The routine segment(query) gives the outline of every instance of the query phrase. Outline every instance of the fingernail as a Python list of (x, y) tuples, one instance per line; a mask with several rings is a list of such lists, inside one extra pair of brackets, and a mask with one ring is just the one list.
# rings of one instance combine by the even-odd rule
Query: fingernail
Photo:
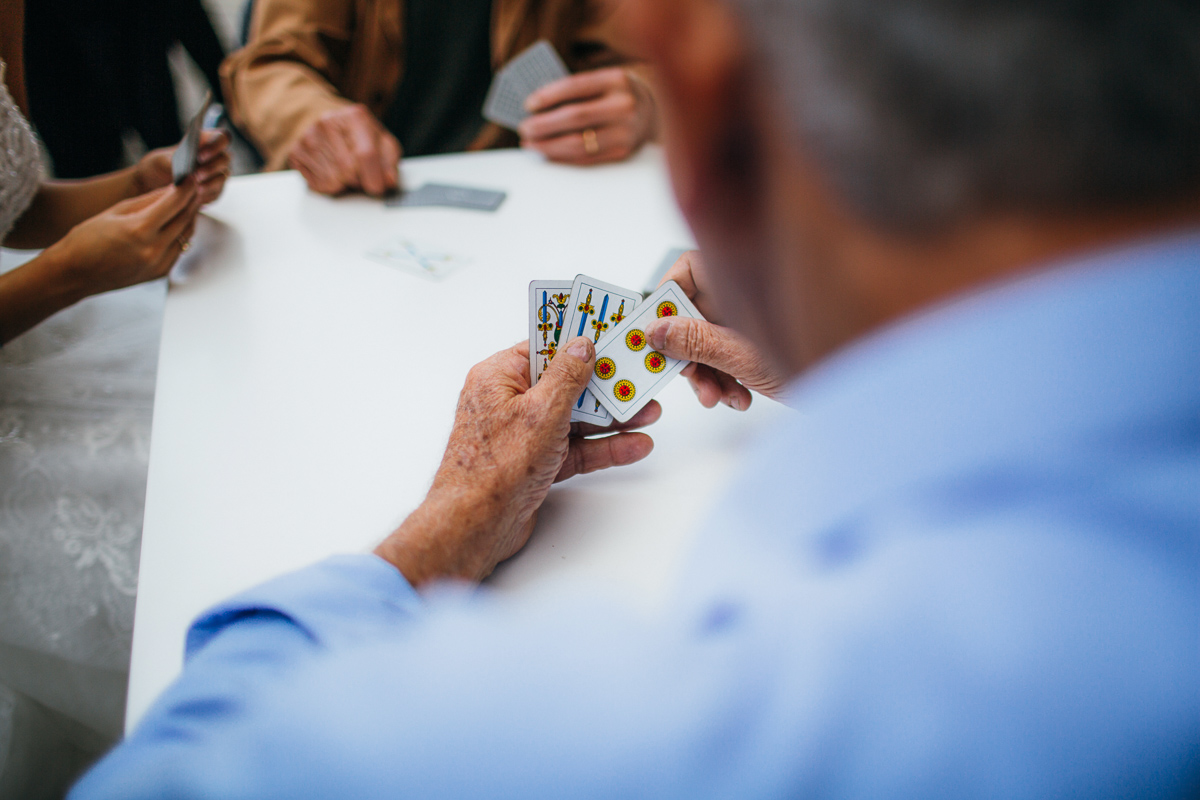
[(666, 345), (668, 334), (672, 324), (671, 320), (660, 320), (649, 326), (648, 325), (647, 333), (651, 346), (657, 350), (662, 350)]
[(570, 355), (582, 361), (590, 361), (592, 354), (592, 342), (585, 337), (580, 337), (571, 342), (568, 346), (567, 351)]
[(735, 396), (730, 399), (729, 403), (730, 407), (736, 410), (741, 411), (743, 410), (743, 405), (740, 396)]

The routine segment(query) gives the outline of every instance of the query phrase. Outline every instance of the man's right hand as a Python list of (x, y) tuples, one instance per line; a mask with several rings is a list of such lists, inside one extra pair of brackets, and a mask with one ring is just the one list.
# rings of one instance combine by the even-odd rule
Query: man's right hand
[[(676, 317), (659, 319), (647, 326), (646, 333), (652, 347), (669, 357), (693, 362), (680, 373), (688, 378), (702, 405), (710, 409), (720, 402), (737, 410), (746, 410), (751, 405), (751, 390), (779, 400), (787, 379), (771, 367), (749, 340), (735, 331), (706, 320)], [(663, 282), (674, 280), (704, 316), (712, 320), (714, 312), (700, 251), (691, 251), (681, 256), (663, 278)]]
[(649, 436), (631, 430), (655, 422), (662, 413), (658, 402), (651, 401), (629, 421), (604, 428), (569, 421), (573, 406), (589, 382), (595, 363), (594, 344), (585, 337), (578, 337), (561, 348), (536, 385), (531, 387), (528, 341), (501, 352), (472, 368), (462, 391), (448, 447), (426, 499), (374, 552), (397, 567), (414, 586), (448, 578), (482, 581), (499, 563), (518, 552), (530, 537), (539, 509), (552, 484), (580, 474), (635, 463), (648, 455), (654, 445)]
[(348, 191), (361, 191), (374, 196), (380, 196), (399, 189), (398, 169), (401, 153), (400, 142), (362, 105), (351, 105), (325, 113), (305, 131), (289, 154), (289, 165), (301, 172), (311, 190), (328, 195), (336, 195)]

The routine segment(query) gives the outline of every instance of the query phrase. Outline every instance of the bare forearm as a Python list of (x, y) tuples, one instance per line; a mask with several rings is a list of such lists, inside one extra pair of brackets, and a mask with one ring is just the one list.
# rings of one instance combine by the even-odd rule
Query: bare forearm
[(125, 169), (94, 178), (76, 181), (48, 181), (43, 184), (30, 207), (20, 219), (4, 242), (6, 246), (21, 249), (38, 249), (47, 247), (58, 241), (74, 226), (106, 210), (121, 200), (136, 196), (145, 190), (139, 184), (135, 167)]
[(0, 344), (4, 344), (59, 311), (81, 300), (87, 293), (81, 282), (75, 278), (66, 260), (55, 250), (51, 249), (22, 266), (0, 276)]
[(478, 582), (488, 575), (495, 564), (488, 562), (489, 548), (479, 544), (487, 539), (489, 530), (496, 524), (492, 518), (497, 512), (471, 492), (431, 492), (430, 497), (408, 517), (396, 531), (376, 548), (375, 554), (392, 563), (413, 586), (419, 587), (427, 583), (448, 578)]

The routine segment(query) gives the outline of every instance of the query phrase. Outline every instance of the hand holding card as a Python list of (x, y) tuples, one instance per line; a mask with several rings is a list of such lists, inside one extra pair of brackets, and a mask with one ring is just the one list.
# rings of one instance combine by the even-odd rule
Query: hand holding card
[[(691, 320), (681, 317), (658, 319), (645, 328), (651, 347), (673, 358), (694, 362), (681, 373), (689, 380), (703, 406), (711, 408), (719, 402), (737, 410), (747, 410), (752, 402), (751, 390), (771, 398), (780, 399), (789, 378), (768, 362), (751, 341), (736, 331), (703, 319)], [(668, 268), (664, 280), (674, 280), (702, 313), (709, 312), (714, 290), (708, 281), (701, 253), (695, 249), (683, 253)]]
[(525, 107), (525, 101), (532, 92), (570, 74), (568, 69), (550, 43), (545, 40), (540, 40), (515, 57), (497, 73), (486, 97), (482, 113), (485, 118), (499, 125), (515, 130), (529, 114)]

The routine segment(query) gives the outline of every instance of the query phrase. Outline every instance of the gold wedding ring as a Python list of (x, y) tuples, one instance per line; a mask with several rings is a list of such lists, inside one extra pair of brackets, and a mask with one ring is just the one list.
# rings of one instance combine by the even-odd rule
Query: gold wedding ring
[(593, 128), (586, 128), (581, 134), (585, 152), (589, 155), (594, 155), (598, 153), (600, 149), (596, 132)]

